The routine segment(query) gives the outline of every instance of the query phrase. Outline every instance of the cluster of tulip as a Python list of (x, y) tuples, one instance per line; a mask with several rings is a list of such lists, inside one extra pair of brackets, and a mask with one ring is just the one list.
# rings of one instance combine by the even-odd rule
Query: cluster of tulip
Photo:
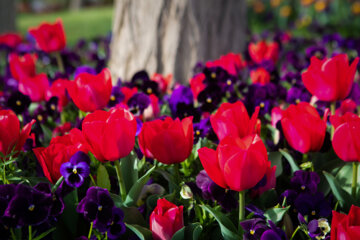
[(150, 77), (145, 70), (138, 72), (128, 81), (113, 81), (109, 70), (105, 67), (108, 56), (109, 38), (100, 38), (89, 43), (82, 39), (73, 49), (67, 48), (62, 22), (58, 20), (55, 24), (44, 24), (30, 30), (26, 40), (16, 34), (0, 35), (0, 57), (7, 59), (0, 72), (0, 239), (76, 239), (257, 239), (359, 239), (360, 223), (357, 216), (359, 211), (358, 164), (360, 160), (360, 119), (358, 115), (360, 87), (356, 73), (359, 59), (356, 52), (360, 51), (343, 39), (324, 37), (320, 46), (317, 41), (294, 38), (286, 33), (277, 34), (271, 39), (250, 42), (247, 51), (242, 54), (229, 53), (216, 60), (197, 64), (188, 85), (172, 84), (172, 75), (166, 77), (156, 73)]

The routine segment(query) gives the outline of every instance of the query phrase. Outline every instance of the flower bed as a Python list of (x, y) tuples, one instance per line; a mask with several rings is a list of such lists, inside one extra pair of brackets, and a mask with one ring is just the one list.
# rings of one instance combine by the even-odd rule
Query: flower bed
[(358, 163), (360, 159), (360, 119), (357, 114), (360, 97), (357, 49), (352, 40), (333, 35), (311, 40), (296, 38), (284, 32), (262, 38), (255, 35), (244, 53), (231, 53), (195, 66), (193, 76), (187, 85), (181, 85), (172, 81), (172, 77), (154, 73), (150, 77), (146, 71), (137, 72), (129, 81), (114, 81), (106, 66), (109, 55), (110, 37), (102, 37), (89, 41), (80, 41), (72, 48), (66, 48), (66, 40), (61, 20), (53, 24), (46, 24), (30, 29), (26, 40), (16, 34), (0, 35), (0, 124), (0, 239), (253, 239), (330, 239), (359, 239), (359, 214)]

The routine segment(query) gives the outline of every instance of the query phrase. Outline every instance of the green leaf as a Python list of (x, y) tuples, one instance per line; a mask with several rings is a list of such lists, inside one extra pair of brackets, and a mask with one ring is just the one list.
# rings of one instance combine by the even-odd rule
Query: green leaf
[(229, 218), (221, 212), (205, 205), (204, 205), (199, 206), (211, 214), (216, 220), (219, 223), (221, 231), (222, 236), (227, 240), (237, 240), (242, 238), (237, 234), (237, 230)]
[(111, 189), (111, 184), (110, 182), (108, 173), (105, 167), (101, 164), (98, 166), (97, 175), (97, 186), (104, 188), (110, 191)]
[(336, 179), (335, 177), (325, 171), (323, 171), (323, 173), (330, 186), (331, 190), (335, 197), (339, 202), (340, 206), (346, 211), (348, 211), (349, 210), (352, 203), (355, 203), (355, 200), (353, 198), (349, 193), (345, 191)]
[(203, 229), (200, 223), (192, 223), (187, 226), (185, 226), (179, 230), (173, 235), (172, 240), (185, 240), (183, 239), (190, 240), (197, 240), (199, 237)]
[(279, 152), (270, 152), (268, 157), (271, 162), (271, 167), (276, 166), (276, 171), (275, 176), (277, 177), (281, 175), (283, 170), (282, 161), (282, 154)]
[(128, 206), (127, 207), (131, 206), (135, 206), (137, 201), (144, 186), (148, 180), (150, 176), (151, 173), (155, 170), (155, 166), (154, 166), (146, 172), (141, 178), (137, 180), (128, 193), (124, 202), (124, 206)]
[(40, 124), (42, 130), (44, 134), (44, 140), (45, 144), (43, 145), (48, 145), (48, 142), (49, 144), (52, 137), (52, 132), (48, 127), (43, 124)]
[(285, 158), (289, 163), (291, 168), (292, 172), (293, 173), (299, 170), (300, 170), (300, 169), (291, 155), (287, 152), (281, 149), (279, 149), (279, 151)]
[(277, 223), (282, 220), (282, 219), (284, 215), (288, 210), (291, 207), (289, 206), (285, 208), (277, 207), (271, 208), (267, 210), (264, 214), (265, 217), (269, 220), (270, 220), (276, 224)]
[(52, 232), (57, 228), (54, 227), (50, 229), (49, 230), (42, 233), (35, 238), (32, 239), (34, 240), (39, 240), (43, 238)]
[(120, 166), (124, 183), (125, 184), (126, 192), (129, 192), (132, 187), (138, 179), (138, 169), (137, 158), (136, 154), (132, 151), (129, 155), (124, 158), (120, 160)]
[(126, 227), (135, 233), (140, 239), (141, 240), (151, 240), (152, 238), (152, 232), (148, 229), (135, 224), (134, 225), (128, 224), (125, 223)]

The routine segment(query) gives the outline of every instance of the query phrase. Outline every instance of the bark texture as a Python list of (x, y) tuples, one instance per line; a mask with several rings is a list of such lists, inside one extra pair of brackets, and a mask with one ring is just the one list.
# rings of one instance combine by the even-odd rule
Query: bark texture
[(16, 28), (15, 20), (16, 14), (16, 1), (14, 0), (0, 0), (0, 35), (1, 33), (10, 32), (15, 32)]
[(129, 80), (136, 71), (145, 69), (151, 74), (155, 72), (166, 74), (172, 72), (176, 81), (185, 83), (192, 75), (192, 70), (197, 61), (203, 61), (217, 59), (221, 55), (230, 52), (241, 52), (245, 44), (246, 14), (246, 1), (240, 0), (116, 0), (113, 30), (113, 35), (110, 68), (114, 76)]

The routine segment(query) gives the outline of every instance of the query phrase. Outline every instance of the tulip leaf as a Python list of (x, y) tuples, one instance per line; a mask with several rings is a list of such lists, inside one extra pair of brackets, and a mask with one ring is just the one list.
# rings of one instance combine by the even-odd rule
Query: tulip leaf
[(149, 240), (153, 239), (152, 236), (152, 232), (148, 229), (135, 224), (131, 225), (132, 224), (126, 224), (125, 222), (126, 227), (136, 234), (137, 237), (141, 239), (139, 240)]
[(44, 134), (44, 145), (48, 145), (49, 144), (52, 137), (52, 132), (49, 127), (45, 126), (44, 124), (40, 124), (42, 130)]
[(291, 206), (289, 206), (284, 208), (278, 207), (276, 207), (268, 209), (264, 214), (264, 215), (267, 219), (272, 221), (272, 222), (276, 224), (277, 223), (283, 219), (285, 213), (287, 212), (290, 207)]
[(111, 186), (108, 173), (105, 167), (101, 164), (98, 166), (97, 175), (97, 186), (104, 188), (110, 191), (111, 190)]
[(211, 214), (216, 220), (219, 223), (222, 236), (227, 240), (234, 240), (241, 239), (241, 237), (237, 234), (237, 230), (229, 218), (221, 212), (210, 207), (205, 205), (201, 205), (200, 207)]
[(281, 175), (283, 170), (282, 161), (282, 154), (279, 152), (270, 152), (268, 157), (271, 162), (271, 166), (276, 166), (276, 171), (275, 176), (277, 177)]
[(300, 169), (291, 155), (287, 152), (285, 150), (279, 149), (279, 152), (283, 155), (290, 165), (292, 172), (293, 173), (299, 170), (300, 170)]
[(120, 166), (124, 182), (126, 190), (126, 192), (129, 192), (132, 187), (138, 179), (138, 169), (137, 158), (136, 154), (132, 151), (129, 155), (124, 158), (123, 157), (120, 161)]
[(323, 173), (330, 186), (331, 190), (335, 197), (339, 202), (340, 206), (346, 211), (348, 211), (349, 210), (352, 203), (355, 203), (355, 201), (351, 195), (346, 191), (343, 189), (341, 185), (334, 176), (329, 173), (325, 171), (323, 171)]
[(148, 180), (150, 176), (151, 173), (155, 170), (155, 166), (154, 166), (146, 172), (141, 178), (136, 181), (136, 182), (132, 187), (127, 195), (125, 200), (123, 205), (128, 207), (131, 206), (135, 206), (137, 201), (144, 186)]
[(143, 216), (140, 212), (137, 207), (126, 207), (122, 206), (121, 208), (124, 213), (124, 217), (123, 221), (128, 224), (137, 224), (137, 225), (145, 227), (146, 226), (146, 222)]
[(192, 223), (187, 226), (185, 226), (179, 230), (173, 235), (172, 240), (185, 240), (183, 239), (190, 240), (197, 240), (199, 237), (203, 229), (200, 223)]

